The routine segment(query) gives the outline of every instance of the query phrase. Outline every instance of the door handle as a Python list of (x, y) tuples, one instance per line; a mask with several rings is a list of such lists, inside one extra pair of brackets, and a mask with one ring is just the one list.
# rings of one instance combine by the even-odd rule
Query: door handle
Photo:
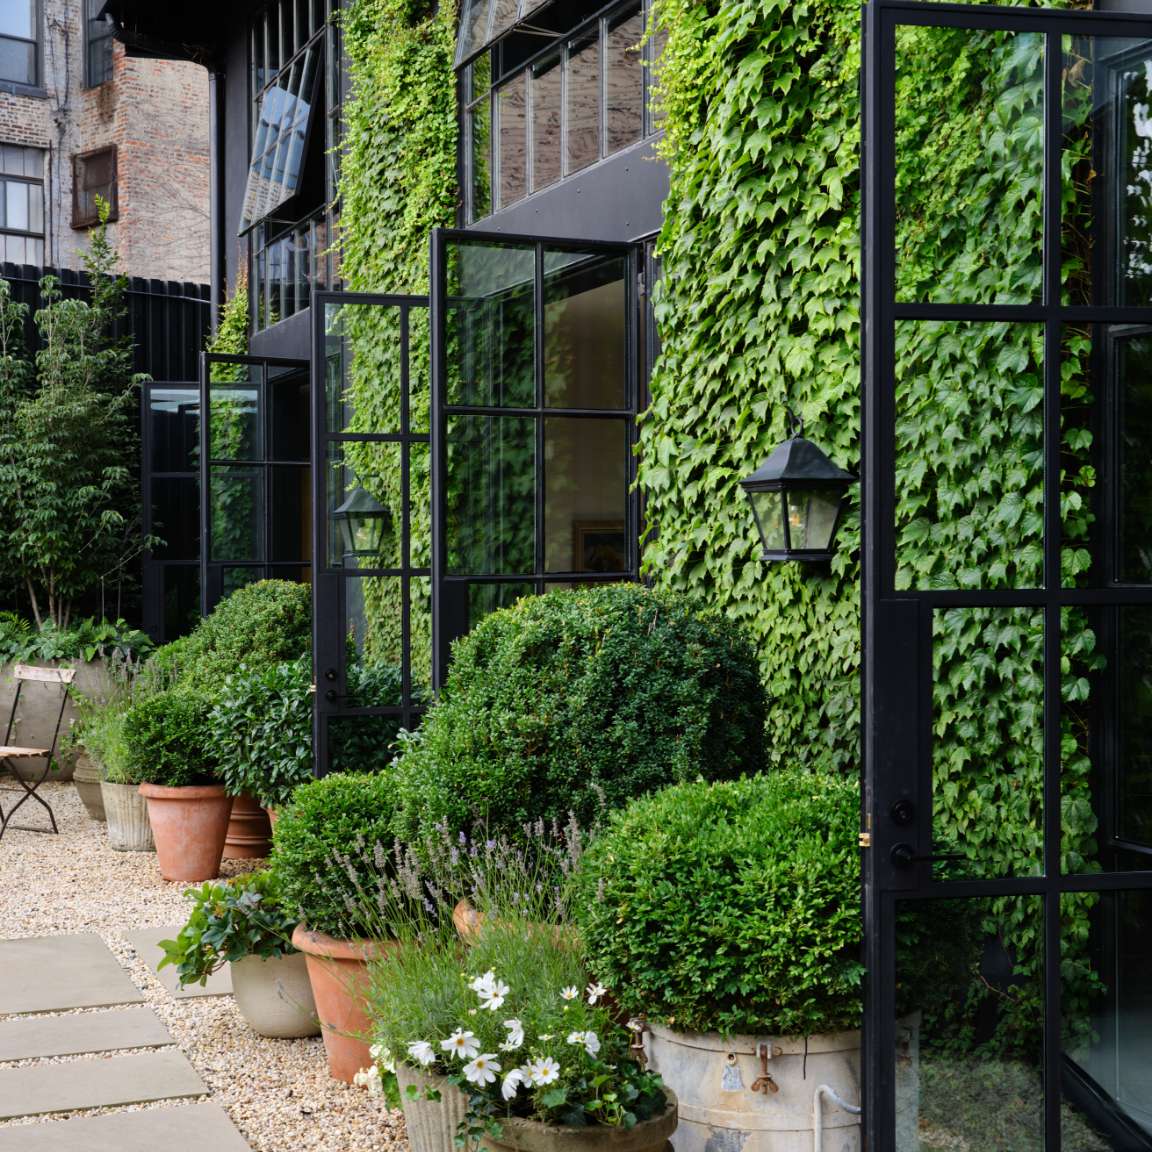
[(964, 860), (968, 858), (962, 853), (933, 854), (919, 855), (913, 845), (906, 843), (898, 843), (891, 848), (890, 859), (893, 866), (904, 871), (919, 863), (931, 863)]

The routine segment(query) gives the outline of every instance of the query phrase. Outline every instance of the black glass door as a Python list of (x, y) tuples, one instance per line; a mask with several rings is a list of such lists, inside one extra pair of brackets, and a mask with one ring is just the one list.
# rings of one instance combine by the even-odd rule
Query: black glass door
[(1152, 735), (1152, 428), (1147, 417), (1152, 320), (1152, 20), (1092, 13), (871, 0), (865, 19), (864, 856), (868, 970), (866, 1131), (873, 1152), (928, 1152), (948, 1148), (1081, 1152), (1152, 1149)]

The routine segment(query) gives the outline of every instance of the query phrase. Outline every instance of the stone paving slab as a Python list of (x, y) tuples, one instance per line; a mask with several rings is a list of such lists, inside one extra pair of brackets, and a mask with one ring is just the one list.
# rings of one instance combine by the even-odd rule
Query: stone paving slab
[(174, 1041), (164, 1024), (149, 1007), (0, 1021), (0, 1062), (34, 1059), (173, 1045)]
[(204, 1095), (207, 1089), (196, 1070), (182, 1053), (175, 1051), (159, 1051), (125, 1056), (40, 1064), (0, 1070), (0, 1120), (82, 1109), (123, 1105)]
[(158, 970), (159, 964), (164, 955), (158, 941), (175, 939), (183, 925), (173, 927), (145, 929), (127, 933), (123, 936), (147, 964), (163, 985), (175, 998), (182, 999), (232, 994), (230, 969), (227, 965), (209, 977), (206, 987), (196, 984), (180, 989), (176, 967), (172, 964)]
[(0, 1015), (52, 1012), (141, 1002), (145, 999), (100, 937), (94, 934), (73, 935), (0, 941)]
[(222, 1109), (213, 1104), (204, 1104), (107, 1115), (0, 1129), (0, 1152), (154, 1152), (158, 1149), (169, 1152), (250, 1152), (249, 1147)]

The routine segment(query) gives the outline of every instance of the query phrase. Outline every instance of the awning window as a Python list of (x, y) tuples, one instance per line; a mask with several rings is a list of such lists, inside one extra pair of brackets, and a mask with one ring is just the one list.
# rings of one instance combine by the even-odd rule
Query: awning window
[(548, 6), (551, 0), (462, 0), (456, 62), (457, 68), (466, 63), (473, 57), (533, 14)]

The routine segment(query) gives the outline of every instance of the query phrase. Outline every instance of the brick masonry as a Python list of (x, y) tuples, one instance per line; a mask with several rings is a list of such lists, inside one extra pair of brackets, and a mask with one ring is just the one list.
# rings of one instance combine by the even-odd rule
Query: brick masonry
[(0, 90), (0, 142), (45, 149), (46, 262), (57, 267), (79, 269), (89, 232), (72, 227), (72, 157), (115, 143), (118, 151), (119, 220), (109, 228), (125, 274), (156, 279), (202, 282), (209, 280), (209, 96), (206, 70), (191, 63), (127, 58), (123, 44), (115, 43), (112, 80), (95, 88), (85, 87), (84, 0), (41, 0), (39, 43), (41, 94), (29, 95)]

